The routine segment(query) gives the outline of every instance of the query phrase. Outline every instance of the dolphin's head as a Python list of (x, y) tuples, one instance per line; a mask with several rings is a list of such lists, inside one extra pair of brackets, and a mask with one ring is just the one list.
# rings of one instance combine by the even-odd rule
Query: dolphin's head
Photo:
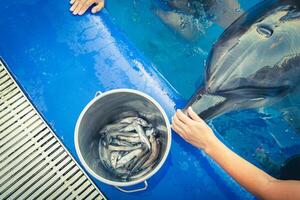
[(299, 79), (300, 66), (300, 3), (295, 0), (286, 0), (280, 1), (270, 0), (259, 4), (243, 15), (225, 30), (223, 34), (215, 44), (210, 54), (207, 64), (205, 87), (200, 90), (189, 103), (198, 114), (204, 118), (208, 119), (232, 110), (243, 108), (259, 107), (278, 100), (290, 91)]

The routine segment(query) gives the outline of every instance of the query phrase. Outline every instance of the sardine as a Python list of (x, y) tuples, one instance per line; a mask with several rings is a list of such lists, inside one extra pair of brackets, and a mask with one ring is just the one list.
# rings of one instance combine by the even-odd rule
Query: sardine
[(149, 167), (144, 169), (145, 170), (142, 170), (135, 174), (130, 176), (130, 179), (136, 179), (140, 178), (148, 173), (154, 168), (155, 164), (156, 163), (152, 163)]
[(138, 117), (127, 117), (125, 118), (124, 118), (118, 121), (117, 122), (121, 124), (132, 124), (134, 121), (138, 119)]
[(158, 157), (160, 148), (160, 144), (159, 140), (156, 140), (154, 136), (150, 136), (150, 140), (149, 138), (151, 145), (152, 149), (151, 154), (148, 159), (141, 167), (142, 169), (143, 167), (143, 169), (148, 167), (149, 166), (154, 162), (155, 162)]
[(146, 145), (147, 149), (151, 151), (151, 145), (146, 135), (145, 134), (145, 133), (142, 127), (140, 126), (142, 125), (137, 124), (133, 124), (137, 133), (138, 133), (142, 143), (144, 143)]
[(128, 169), (130, 172), (131, 170), (135, 165), (138, 161), (139, 157), (138, 159), (139, 155), (138, 157), (135, 157), (124, 165), (124, 168)]
[(117, 136), (117, 139), (121, 140), (126, 141), (132, 144), (139, 143), (141, 142), (140, 138), (137, 134), (137, 137), (133, 137), (130, 135), (126, 136), (122, 135), (118, 135), (120, 136)]
[(111, 164), (112, 168), (114, 168), (115, 170), (117, 162), (119, 156), (119, 152), (115, 151), (113, 152), (111, 152), (110, 157)]
[(112, 145), (108, 145), (108, 150), (111, 151), (132, 151), (140, 148), (143, 146), (140, 144), (136, 144), (138, 145), (130, 146), (120, 146)]
[(128, 153), (125, 155), (119, 160), (117, 162), (116, 168), (122, 167), (123, 166), (127, 163), (140, 155), (140, 154), (144, 151), (140, 148), (133, 150)]
[[(145, 158), (145, 155), (150, 151), (146, 149), (143, 149), (143, 152), (140, 154), (129, 163), (125, 165), (126, 168), (131, 171), (131, 173), (133, 172), (133, 168), (138, 169), (145, 161), (144, 156)], [(139, 166), (139, 167), (137, 166), (138, 164)]]
[(125, 125), (127, 124), (117, 123), (112, 123), (114, 124), (110, 124), (103, 127), (99, 132), (100, 134), (104, 134), (108, 132), (117, 131), (127, 126)]
[(152, 135), (156, 135), (155, 134), (154, 128), (149, 128), (151, 129), (146, 129), (145, 132), (146, 136), (149, 137)]
[(131, 173), (134, 174), (138, 171), (139, 171), (142, 165), (146, 162), (149, 157), (151, 153), (150, 151), (145, 151), (144, 153), (135, 164), (133, 168), (131, 169)]
[(116, 131), (114, 132), (108, 132), (106, 136), (115, 138), (119, 136), (123, 136), (128, 137), (126, 136), (135, 137), (139, 137), (139, 135), (137, 133), (133, 132), (120, 131), (116, 132)]
[(110, 144), (118, 146), (130, 146), (130, 147), (135, 145), (127, 141), (118, 139), (116, 138), (117, 139), (112, 139), (112, 142)]
[(135, 121), (135, 122), (144, 127), (148, 127), (153, 126), (151, 125), (143, 119), (141, 118), (137, 118)]
[[(100, 131), (101, 134), (99, 144), (99, 154), (102, 164), (112, 173), (123, 180), (134, 179), (143, 176), (152, 170), (156, 163), (157, 157), (158, 159), (161, 144), (157, 138), (156, 140), (157, 129), (153, 128), (152, 124), (139, 117), (137, 112), (131, 111), (127, 111), (115, 116), (116, 121), (103, 127)], [(164, 126), (159, 128), (165, 128)], [(147, 116), (144, 117), (148, 119)]]
[(135, 128), (133, 124), (134, 123), (130, 124), (120, 130), (122, 132), (131, 132), (135, 130)]
[(118, 122), (118, 123), (125, 124), (131, 124), (135, 122), (136, 122), (142, 126), (145, 127), (149, 127), (149, 123), (143, 119), (139, 117), (127, 117), (119, 121)]
[(106, 166), (104, 167), (109, 167), (111, 166), (110, 159), (110, 152), (103, 144), (102, 146), (102, 142), (100, 139), (99, 144), (99, 155), (101, 162)]

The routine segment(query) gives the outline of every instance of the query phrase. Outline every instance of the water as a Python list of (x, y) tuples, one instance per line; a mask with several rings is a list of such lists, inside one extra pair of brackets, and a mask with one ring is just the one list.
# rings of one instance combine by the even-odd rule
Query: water
[[(218, 24), (213, 22), (213, 16), (201, 20), (202, 23), (204, 21), (201, 31), (196, 41), (188, 41), (181, 37), (177, 32), (166, 26), (154, 12), (153, 10), (165, 4), (159, 1), (161, 0), (131, 0), (125, 1), (109, 0), (107, 1), (106, 9), (111, 15), (113, 21), (141, 51), (157, 68), (178, 91), (186, 98), (190, 97), (202, 82), (204, 76), (205, 62), (208, 55), (213, 44), (222, 33), (225, 30)], [(240, 3), (242, 8), (246, 10), (259, 1), (250, 1), (242, 0)], [(240, 7), (237, 7), (236, 12), (242, 12)], [(203, 16), (208, 16), (204, 12)]]
[[(211, 13), (206, 13), (205, 9), (199, 11), (197, 21), (193, 21), (196, 27), (197, 37), (186, 39), (178, 32), (166, 25), (157, 15), (155, 11), (162, 8), (168, 10), (165, 1), (153, 0), (129, 0), (125, 1), (107, 0), (106, 10), (110, 13), (112, 20), (125, 34), (134, 44), (146, 58), (150, 60), (156, 67), (177, 90), (182, 95), (188, 99), (203, 82), (205, 69), (205, 63), (208, 55), (214, 43), (222, 33), (226, 24), (230, 24), (224, 15), (224, 21)], [(285, 122), (279, 114), (274, 114), (275, 110), (269, 109), (268, 112), (258, 112), (255, 110), (249, 110), (227, 114), (220, 117), (214, 120), (213, 124), (217, 131), (221, 133), (226, 142), (240, 155), (272, 175), (279, 176), (279, 170), (285, 160), (293, 154), (293, 149), (298, 140), (300, 141), (299, 135)], [(240, 6), (235, 6), (231, 14), (236, 15), (240, 14), (247, 10), (260, 1), (258, 0), (251, 1), (239, 0)], [(182, 23), (184, 29), (186, 24)]]

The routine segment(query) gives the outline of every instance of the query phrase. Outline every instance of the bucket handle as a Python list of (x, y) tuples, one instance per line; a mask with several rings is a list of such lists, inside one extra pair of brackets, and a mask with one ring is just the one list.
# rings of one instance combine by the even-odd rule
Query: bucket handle
[(117, 189), (121, 191), (126, 193), (130, 193), (142, 191), (146, 190), (148, 188), (148, 184), (146, 180), (142, 183), (144, 183), (144, 187), (142, 188), (137, 189), (129, 190), (124, 189), (118, 186), (115, 186)]
[(102, 94), (102, 92), (101, 91), (97, 91), (95, 94), (95, 98), (96, 97)]

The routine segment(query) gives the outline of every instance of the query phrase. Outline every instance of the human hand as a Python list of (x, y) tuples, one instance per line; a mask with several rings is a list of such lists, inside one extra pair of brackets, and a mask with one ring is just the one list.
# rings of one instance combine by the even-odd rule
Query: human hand
[(173, 117), (172, 124), (172, 129), (178, 133), (185, 140), (193, 145), (206, 151), (208, 150), (212, 143), (218, 140), (209, 126), (193, 111), (191, 107), (189, 107), (187, 111), (190, 117), (186, 116), (181, 110), (177, 110), (177, 111)]
[(81, 15), (85, 13), (87, 9), (93, 5), (94, 5), (91, 11), (93, 13), (99, 12), (104, 6), (104, 4), (105, 0), (71, 0), (70, 2), (71, 6), (70, 11), (75, 15)]

